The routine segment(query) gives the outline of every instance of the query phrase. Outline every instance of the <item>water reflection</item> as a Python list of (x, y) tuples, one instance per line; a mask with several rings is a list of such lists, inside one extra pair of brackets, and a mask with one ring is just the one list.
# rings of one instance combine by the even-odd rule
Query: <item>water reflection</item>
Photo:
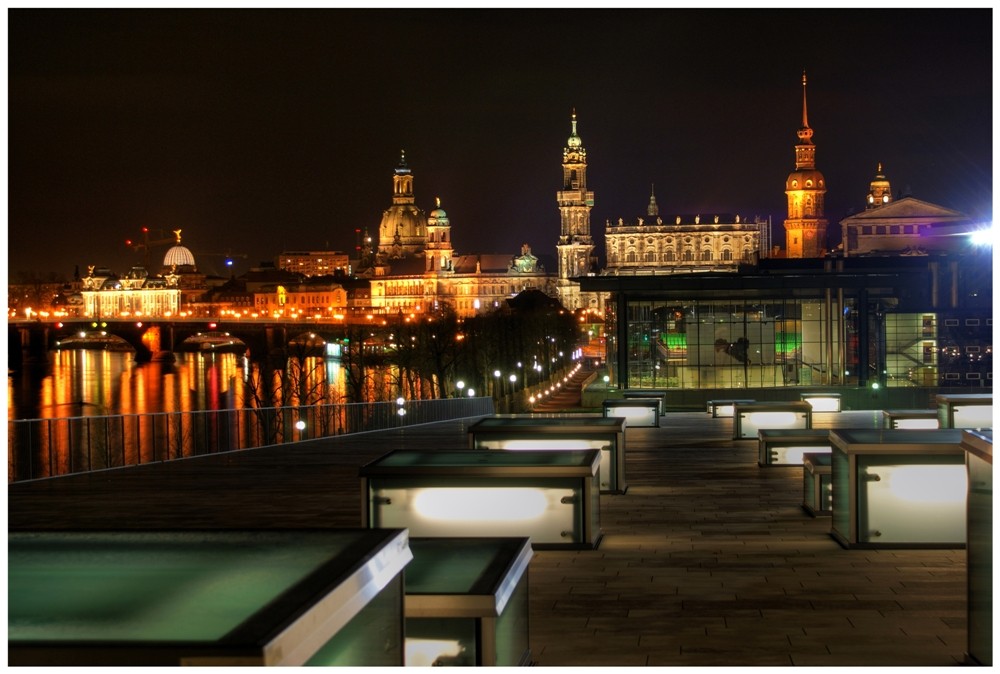
[(131, 353), (89, 350), (66, 350), (50, 353), (49, 367), (8, 375), (8, 419), (51, 418), (230, 409), (288, 404), (343, 403), (346, 388), (344, 372), (339, 363), (318, 358), (306, 358), (289, 362), (287, 370), (270, 370), (235, 354), (178, 353), (174, 363), (134, 363)]

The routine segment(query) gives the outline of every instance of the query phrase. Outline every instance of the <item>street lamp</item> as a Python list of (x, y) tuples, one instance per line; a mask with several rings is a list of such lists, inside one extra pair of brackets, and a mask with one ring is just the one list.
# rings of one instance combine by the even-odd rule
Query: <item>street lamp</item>
[(459, 398), (462, 394), (462, 391), (465, 387), (465, 382), (461, 380), (456, 381), (456, 386), (458, 390), (458, 394)]
[(513, 393), (515, 390), (515, 384), (517, 380), (517, 378), (516, 374), (510, 374), (509, 376), (509, 380), (511, 383), (511, 392)]

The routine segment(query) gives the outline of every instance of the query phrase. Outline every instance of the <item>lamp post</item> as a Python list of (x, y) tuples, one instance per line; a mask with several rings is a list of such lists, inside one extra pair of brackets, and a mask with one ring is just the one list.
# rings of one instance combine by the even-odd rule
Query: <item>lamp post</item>
[(501, 391), (501, 379), (500, 381), (501, 374), (500, 370), (494, 370), (493, 374), (495, 379), (494, 382), (494, 387), (493, 394), (495, 398), (499, 399)]
[(456, 383), (456, 387), (458, 390), (458, 397), (462, 396), (463, 389), (465, 388), (465, 382), (462, 380), (458, 380)]

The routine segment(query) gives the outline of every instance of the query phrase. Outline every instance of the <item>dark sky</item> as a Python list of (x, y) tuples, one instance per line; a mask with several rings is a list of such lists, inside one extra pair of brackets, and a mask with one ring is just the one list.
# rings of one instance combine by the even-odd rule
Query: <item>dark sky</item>
[(222, 272), (222, 252), (244, 253), (236, 273), (285, 249), (354, 249), (356, 227), (376, 232), (382, 211), (391, 204), (392, 173), (403, 148), (413, 171), (417, 204), (429, 212), (437, 195), (450, 216), (456, 253), (514, 253), (527, 241), (536, 253), (553, 254), (560, 226), (555, 197), (573, 107), (588, 155), (593, 234), (600, 238), (605, 220), (644, 214), (652, 182), (662, 214), (716, 212), (772, 217), (779, 232), (785, 212), (784, 180), (794, 167), (795, 132), (801, 121), (801, 72), (809, 73), (808, 108), (819, 168), (827, 176), (827, 217), (833, 224), (862, 204), (878, 161), (895, 189), (985, 219), (992, 219), (992, 10), (667, 10), (338, 10), (72, 10), (10, 9), (8, 13), (8, 227), (10, 271), (73, 273), (74, 265), (102, 264), (120, 272), (144, 260), (123, 244), (144, 226), (167, 232), (179, 228), (203, 271)]

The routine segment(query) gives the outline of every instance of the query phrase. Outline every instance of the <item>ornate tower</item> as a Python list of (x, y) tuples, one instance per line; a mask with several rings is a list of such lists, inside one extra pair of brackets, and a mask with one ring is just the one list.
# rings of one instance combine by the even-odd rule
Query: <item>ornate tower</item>
[(583, 307), (578, 285), (568, 279), (587, 274), (590, 270), (590, 257), (594, 247), (590, 231), (590, 211), (594, 204), (594, 193), (587, 190), (587, 166), (586, 151), (577, 132), (576, 114), (574, 109), (571, 120), (571, 134), (563, 151), (563, 188), (556, 193), (561, 220), (561, 231), (557, 246), (558, 268), (557, 293), (564, 307), (570, 310)]
[(815, 167), (815, 146), (812, 141), (813, 130), (808, 126), (806, 98), (806, 75), (803, 71), (802, 81), (803, 93), (802, 116), (802, 126), (797, 133), (799, 142), (795, 147), (796, 169), (787, 177), (786, 186), (788, 216), (784, 223), (786, 234), (786, 255), (790, 258), (819, 257), (824, 250), (827, 221), (824, 217), (825, 178)]
[(892, 202), (891, 187), (890, 183), (884, 174), (880, 161), (877, 167), (877, 172), (870, 184), (870, 187), (866, 202), (866, 210), (870, 210)]
[(441, 207), (440, 198), (436, 198), (436, 208), (428, 215), (427, 226), (428, 237), (425, 252), (427, 259), (426, 271), (431, 272), (448, 272), (453, 271), (452, 260), (453, 252), (450, 229), (450, 222), (446, 212)]
[(384, 211), (379, 230), (378, 250), (381, 254), (396, 258), (422, 253), (426, 242), (426, 232), (427, 218), (423, 211), (415, 206), (412, 173), (406, 162), (405, 152), (401, 152), (400, 164), (394, 169), (393, 184), (393, 202), (391, 207)]

